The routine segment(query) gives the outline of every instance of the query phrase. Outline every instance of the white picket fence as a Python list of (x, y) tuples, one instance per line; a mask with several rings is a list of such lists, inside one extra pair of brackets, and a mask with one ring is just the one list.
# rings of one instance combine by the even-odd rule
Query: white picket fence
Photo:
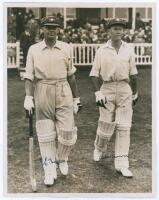
[[(94, 58), (95, 54), (97, 50), (102, 44), (71, 44), (73, 48), (73, 62), (75, 66), (80, 66), (84, 65), (84, 66), (88, 65), (92, 65)], [(135, 61), (137, 65), (152, 65), (152, 44), (148, 43), (140, 44), (142, 43), (135, 44), (137, 43), (132, 43), (130, 44), (134, 47), (135, 57)]]
[[(97, 50), (102, 44), (71, 44), (73, 48), (73, 62), (75, 66), (91, 66), (93, 62), (95, 54)], [(135, 58), (135, 60), (137, 65), (152, 65), (152, 44), (148, 43), (139, 43), (137, 44), (135, 43), (130, 44), (134, 46)], [(8, 43), (7, 46), (8, 53), (7, 56), (7, 67), (10, 68), (19, 68), (20, 70), (20, 66), (22, 59), (22, 53), (20, 50), (20, 43), (18, 42), (14, 43)]]
[(132, 43), (131, 45), (135, 46), (134, 47), (135, 57), (135, 61), (137, 65), (152, 65), (152, 44), (150, 43), (142, 43), (144, 44), (137, 43), (139, 44)]

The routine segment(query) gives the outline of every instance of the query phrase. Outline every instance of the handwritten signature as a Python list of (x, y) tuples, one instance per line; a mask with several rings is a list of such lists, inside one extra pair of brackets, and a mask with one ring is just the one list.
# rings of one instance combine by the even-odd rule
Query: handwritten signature
[(66, 161), (64, 160), (54, 160), (50, 158), (45, 157), (45, 158), (42, 163), (45, 167), (46, 166), (50, 164), (54, 164), (52, 163), (58, 164)]
[(121, 155), (115, 156), (114, 154), (110, 155), (105, 155), (107, 154), (103, 155), (101, 159), (108, 159), (111, 158), (109, 159), (113, 158), (111, 159), (115, 158), (126, 157), (128, 157), (128, 155)]

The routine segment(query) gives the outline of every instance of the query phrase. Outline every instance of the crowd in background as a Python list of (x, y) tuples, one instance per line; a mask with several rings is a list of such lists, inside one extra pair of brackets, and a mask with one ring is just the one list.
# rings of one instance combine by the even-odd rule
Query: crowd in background
[(25, 27), (26, 25), (29, 26), (29, 33), (32, 38), (33, 42), (35, 42), (35, 37), (36, 39), (37, 34), (39, 31), (39, 21), (35, 16), (32, 10), (27, 11), (29, 12), (20, 11), (16, 13), (12, 12), (11, 15), (9, 12), (8, 15), (7, 31), (8, 35), (8, 42), (12, 42), (15, 41), (20, 40), (21, 34), (25, 31)]
[[(43, 39), (43, 33), (40, 27), (40, 19), (36, 18), (32, 10), (30, 10), (27, 12), (23, 10), (16, 13), (12, 13), (8, 15), (8, 22), (7, 37), (8, 43), (15, 43), (16, 41), (20, 41), (20, 46), (23, 53), (23, 58), (24, 66), (26, 63), (26, 58), (28, 50), (31, 45), (36, 43)], [(109, 39), (109, 35), (107, 25), (108, 21), (103, 19), (98, 23), (100, 24), (93, 25), (87, 22), (83, 22), (83, 21), (79, 19), (74, 19), (76, 20), (71, 20), (67, 22), (66, 28), (59, 28), (58, 39), (59, 40), (69, 43), (83, 43), (83, 44), (87, 43), (100, 44), (105, 43)], [(122, 39), (129, 43), (152, 43), (152, 21), (147, 22), (143, 22), (140, 16), (140, 12), (136, 14), (135, 30), (131, 29), (131, 25), (129, 23)], [(63, 27), (63, 16), (59, 13), (56, 14), (52, 13), (59, 21), (59, 22)], [(8, 49), (8, 55), (11, 55), (15, 54), (14, 49)], [(151, 48), (147, 48), (145, 52), (147, 55), (151, 55)]]
[[(94, 26), (87, 22), (83, 23), (79, 23), (79, 20), (75, 20), (69, 21), (66, 28), (61, 28), (58, 35), (58, 39), (69, 43), (102, 43), (106, 42), (109, 38), (109, 36), (107, 28), (107, 21), (103, 20), (97, 25)], [(30, 34), (31, 39), (31, 43), (33, 43), (37, 42), (44, 37), (42, 35), (42, 31), (40, 28), (40, 20), (36, 18), (32, 10), (27, 11), (29, 12), (20, 12), (20, 11), (15, 15), (13, 12), (12, 14), (8, 16), (8, 42), (14, 42), (21, 39), (21, 36), (27, 26), (28, 33)], [(124, 41), (135, 43), (151, 43), (152, 41), (152, 26), (151, 21), (147, 22), (143, 22), (141, 18), (139, 13), (137, 13), (136, 16), (136, 26), (135, 30), (130, 29), (126, 29), (123, 38)], [(60, 13), (56, 14), (53, 13), (54, 16), (59, 19), (61, 24), (63, 23), (63, 17)]]
[[(92, 26), (90, 23), (86, 23), (84, 27), (75, 28), (71, 26), (67, 26), (67, 28), (65, 29), (61, 29), (58, 35), (59, 40), (61, 40), (70, 43), (102, 43), (106, 42), (109, 38), (108, 30), (105, 28), (105, 24), (101, 23), (100, 24), (96, 26)], [(147, 23), (146, 23), (144, 27), (139, 27), (139, 28), (134, 30), (130, 29), (126, 29), (123, 38), (124, 41), (134, 43), (151, 43), (152, 41), (152, 35), (151, 26), (151, 22)]]

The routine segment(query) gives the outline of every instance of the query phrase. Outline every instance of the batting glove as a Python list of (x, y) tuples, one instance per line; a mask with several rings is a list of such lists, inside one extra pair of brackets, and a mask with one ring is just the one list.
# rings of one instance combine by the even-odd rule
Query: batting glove
[(80, 101), (80, 97), (76, 98), (73, 98), (73, 110), (74, 114), (76, 114), (82, 109), (82, 105)]
[(29, 116), (33, 114), (34, 109), (33, 96), (25, 96), (24, 105), (25, 110), (28, 112)]
[(96, 105), (102, 107), (106, 108), (105, 104), (107, 103), (106, 97), (105, 97), (101, 91), (97, 91), (95, 92), (96, 100)]
[(132, 96), (132, 102), (133, 106), (135, 106), (138, 100), (138, 93), (137, 93), (133, 95)]

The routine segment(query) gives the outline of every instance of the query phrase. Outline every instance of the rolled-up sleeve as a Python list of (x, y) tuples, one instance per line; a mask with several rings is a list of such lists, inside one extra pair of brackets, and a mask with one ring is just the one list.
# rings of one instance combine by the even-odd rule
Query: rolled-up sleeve
[(131, 54), (129, 62), (130, 68), (129, 74), (132, 75), (138, 74), (137, 67), (136, 69), (135, 56), (134, 50), (132, 47), (131, 52)]
[(69, 52), (68, 65), (67, 72), (67, 76), (69, 76), (73, 75), (76, 71), (76, 69), (74, 65), (73, 64), (73, 49), (71, 46)]
[(93, 65), (89, 76), (92, 76), (99, 77), (101, 66), (100, 56), (100, 52), (99, 49), (96, 53), (93, 63)]
[(26, 67), (26, 71), (24, 75), (24, 78), (27, 79), (31, 80), (32, 82), (34, 79), (34, 63), (33, 56), (32, 47), (30, 47), (27, 55)]

